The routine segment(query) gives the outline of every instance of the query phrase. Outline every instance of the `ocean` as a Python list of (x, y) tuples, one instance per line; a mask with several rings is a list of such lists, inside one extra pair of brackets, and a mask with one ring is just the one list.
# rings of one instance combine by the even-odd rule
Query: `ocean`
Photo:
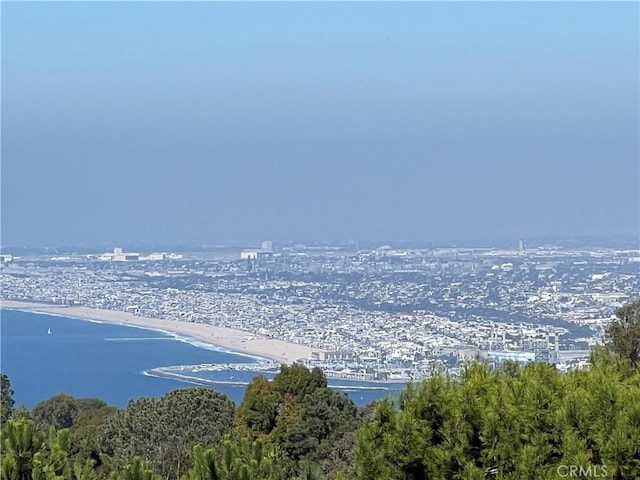
[[(12, 385), (16, 407), (23, 405), (30, 410), (39, 402), (59, 393), (70, 394), (77, 398), (96, 397), (118, 407), (125, 407), (130, 400), (142, 397), (159, 397), (172, 390), (199, 384), (204, 384), (225, 394), (236, 403), (242, 402), (246, 385), (256, 373), (223, 369), (216, 372), (194, 372), (191, 366), (205, 364), (231, 364), (259, 362), (257, 358), (231, 352), (187, 338), (175, 336), (159, 331), (60, 316), (2, 308), (0, 318), (0, 371), (8, 376)], [(348, 394), (357, 405), (363, 406), (386, 395), (395, 395), (403, 385), (335, 380), (329, 380), (329, 385)], [(184, 380), (148, 375), (151, 369), (181, 366), (180, 373), (190, 377)]]

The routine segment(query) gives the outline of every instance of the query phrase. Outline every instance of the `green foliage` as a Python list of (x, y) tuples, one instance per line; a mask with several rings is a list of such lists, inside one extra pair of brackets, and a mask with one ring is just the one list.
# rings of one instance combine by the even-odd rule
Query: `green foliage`
[(92, 459), (88, 459), (84, 463), (78, 462), (73, 464), (73, 476), (75, 480), (98, 480), (98, 475), (95, 469), (95, 463)]
[[(36, 405), (31, 413), (36, 425), (40, 430), (55, 429), (71, 429), (68, 442), (70, 446), (68, 453), (76, 462), (85, 465), (88, 460), (98, 469), (101, 465), (100, 453), (101, 447), (96, 439), (99, 426), (103, 424), (106, 419), (117, 410), (113, 407), (108, 407), (104, 401), (94, 398), (76, 399), (72, 396), (64, 394), (58, 394)], [(51, 477), (51, 472), (45, 472), (47, 478)]]
[(239, 442), (234, 442), (227, 436), (223, 442), (223, 448), (218, 452), (212, 449), (205, 450), (198, 446), (194, 447), (194, 466), (182, 480), (280, 480), (285, 478), (278, 464), (277, 450), (266, 450), (260, 440), (250, 442), (246, 437)]
[(304, 460), (299, 463), (298, 469), (298, 473), (294, 480), (323, 480), (324, 477), (320, 468), (314, 463), (308, 460)]
[(409, 386), (401, 395), (398, 409), (389, 399), (378, 404), (374, 416), (359, 432), (356, 459), (358, 479), (463, 479), (484, 478), (507, 479), (557, 479), (559, 466), (605, 467), (611, 478), (640, 478), (640, 372), (624, 368), (612, 356), (600, 351), (598, 360), (591, 370), (562, 375), (549, 364), (532, 364), (522, 368), (490, 371), (486, 365), (467, 366), (459, 382), (438, 376), (419, 385)]
[(243, 401), (238, 407), (236, 411), (234, 423), (238, 428), (240, 434), (246, 434), (255, 439), (262, 434), (268, 434), (275, 428), (281, 396), (276, 390), (273, 383), (263, 376), (257, 376), (252, 381), (247, 388)]
[(174, 390), (159, 399), (143, 398), (129, 403), (128, 407), (107, 418), (103, 426), (99, 428), (98, 440), (101, 447), (101, 458), (109, 469), (122, 469), (133, 457), (139, 457), (150, 464), (153, 469), (164, 477), (177, 478), (184, 474), (192, 465), (192, 449), (194, 445), (199, 444), (206, 448), (219, 446), (223, 436), (231, 427), (234, 411), (234, 405), (225, 395), (203, 387)]
[(23, 405), (22, 405), (17, 408), (14, 411), (13, 416), (12, 414), (12, 419), (20, 419), (20, 418), (33, 421), (33, 416), (32, 416), (30, 411)]
[(154, 473), (152, 469), (145, 461), (138, 457), (135, 457), (132, 463), (126, 466), (118, 472), (114, 472), (110, 477), (110, 480), (162, 480), (161, 476)]
[(327, 381), (326, 377), (321, 369), (317, 367), (309, 371), (304, 365), (295, 363), (290, 366), (282, 365), (280, 371), (275, 377), (273, 383), (276, 391), (283, 397), (287, 394), (291, 394), (295, 397), (303, 397), (308, 394), (314, 393), (317, 390), (327, 388)]
[(102, 471), (102, 463), (101, 455), (103, 447), (99, 439), (99, 433), (101, 428), (110, 416), (114, 415), (117, 410), (115, 407), (105, 406), (99, 407), (98, 404), (93, 404), (92, 408), (80, 411), (74, 419), (73, 425), (70, 430), (71, 436), (71, 455), (75, 461), (84, 465), (87, 462), (91, 462), (97, 471)]
[(221, 480), (221, 474), (217, 466), (218, 457), (215, 450), (211, 449), (204, 450), (201, 446), (197, 445), (194, 448), (194, 453), (193, 466), (189, 472), (182, 480)]
[(52, 427), (50, 427), (47, 448), (35, 454), (33, 465), (33, 480), (64, 480), (70, 478), (72, 474), (72, 466), (69, 460), (69, 451), (70, 445), (69, 438), (69, 431), (65, 429), (57, 431)]
[(608, 327), (606, 333), (608, 346), (612, 351), (628, 361), (633, 368), (637, 367), (640, 360), (640, 300), (626, 305), (620, 308), (616, 312), (616, 318)]
[(107, 403), (100, 399), (94, 398), (81, 398), (76, 400), (76, 403), (78, 414), (79, 415), (83, 413), (102, 409), (108, 406)]
[(43, 441), (35, 426), (34, 422), (28, 419), (21, 418), (14, 420), (8, 420), (2, 432), (2, 455), (0, 461), (1, 480), (31, 480), (31, 475), (34, 465), (34, 459), (41, 450), (43, 446)]
[(347, 469), (353, 462), (353, 454), (355, 447), (355, 431), (362, 422), (362, 418), (357, 408), (347, 396), (333, 391), (327, 385), (327, 380), (321, 369), (310, 370), (298, 363), (291, 366), (283, 366), (272, 382), (263, 377), (258, 377), (251, 382), (243, 401), (238, 407), (235, 419), (235, 432), (241, 436), (245, 435), (251, 440), (259, 438), (278, 448), (282, 455), (281, 462), (288, 478), (295, 476), (302, 465), (313, 465), (328, 474)]
[(78, 412), (78, 407), (76, 399), (72, 396), (61, 393), (39, 403), (33, 408), (32, 413), (33, 418), (38, 428), (46, 430), (50, 427), (58, 429), (69, 428), (73, 425), (73, 421)]
[(221, 459), (221, 478), (225, 480), (274, 480), (282, 478), (282, 474), (276, 464), (277, 454), (277, 450), (266, 451), (260, 439), (252, 442), (245, 438), (236, 443), (227, 437), (224, 441)]
[(9, 420), (3, 433), (3, 444), (0, 468), (2, 480), (97, 480), (98, 476), (94, 463), (91, 459), (83, 462), (74, 461), (70, 455), (72, 438), (69, 431), (65, 429), (56, 431), (54, 427), (50, 427), (46, 441), (44, 439), (41, 431), (38, 431), (32, 419), (22, 417)]
[[(289, 457), (296, 462), (306, 459), (317, 462), (323, 459), (328, 459), (333, 455), (338, 464), (348, 462), (349, 453), (343, 454), (345, 461), (340, 462), (340, 453), (334, 451), (341, 441), (340, 448), (349, 450), (348, 439), (354, 439), (346, 436), (360, 425), (360, 421), (357, 408), (349, 398), (342, 394), (337, 393), (325, 387), (315, 391), (295, 400), (290, 400), (291, 410), (287, 411), (286, 404), (280, 422), (274, 432), (277, 443)], [(328, 470), (332, 470), (331, 465), (327, 463)], [(284, 417), (288, 413), (290, 417)]]
[(14, 405), (15, 403), (13, 397), (14, 392), (11, 388), (11, 384), (8, 376), (4, 374), (0, 374), (0, 428), (4, 426), (7, 420), (12, 417), (14, 410)]

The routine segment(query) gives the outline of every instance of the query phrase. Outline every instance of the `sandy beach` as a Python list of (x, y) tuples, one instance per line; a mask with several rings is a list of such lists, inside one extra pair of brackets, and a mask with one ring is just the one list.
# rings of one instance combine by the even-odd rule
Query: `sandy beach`
[(301, 358), (310, 358), (312, 353), (315, 349), (307, 346), (259, 336), (249, 332), (206, 324), (148, 318), (121, 311), (105, 310), (86, 307), (72, 307), (52, 306), (44, 304), (15, 301), (1, 300), (0, 307), (54, 314), (118, 324), (157, 329), (192, 338), (217, 346), (240, 353), (262, 357), (281, 363), (290, 364)]

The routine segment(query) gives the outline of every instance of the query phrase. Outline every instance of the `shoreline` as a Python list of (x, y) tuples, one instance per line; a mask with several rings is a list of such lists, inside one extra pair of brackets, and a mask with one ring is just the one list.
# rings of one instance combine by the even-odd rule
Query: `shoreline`
[(266, 359), (279, 363), (289, 365), (302, 358), (310, 358), (312, 352), (316, 350), (308, 346), (288, 342), (281, 340), (269, 338), (241, 330), (217, 326), (212, 324), (196, 323), (174, 320), (164, 320), (138, 316), (128, 312), (108, 310), (77, 306), (68, 307), (41, 303), (7, 300), (1, 300), (0, 304), (1, 308), (20, 310), (38, 313), (62, 316), (85, 321), (95, 321), (158, 331), (200, 341), (210, 346), (227, 349), (229, 353)]

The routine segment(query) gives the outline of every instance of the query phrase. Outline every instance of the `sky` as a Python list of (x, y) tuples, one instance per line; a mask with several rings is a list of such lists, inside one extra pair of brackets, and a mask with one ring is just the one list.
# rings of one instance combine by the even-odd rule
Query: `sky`
[(192, 244), (254, 243), (262, 239), (312, 241), (340, 239), (402, 241), (526, 238), (534, 236), (637, 235), (640, 228), (639, 4), (606, 2), (300, 3), (2, 2), (1, 242), (3, 246), (128, 245), (140, 242)]

